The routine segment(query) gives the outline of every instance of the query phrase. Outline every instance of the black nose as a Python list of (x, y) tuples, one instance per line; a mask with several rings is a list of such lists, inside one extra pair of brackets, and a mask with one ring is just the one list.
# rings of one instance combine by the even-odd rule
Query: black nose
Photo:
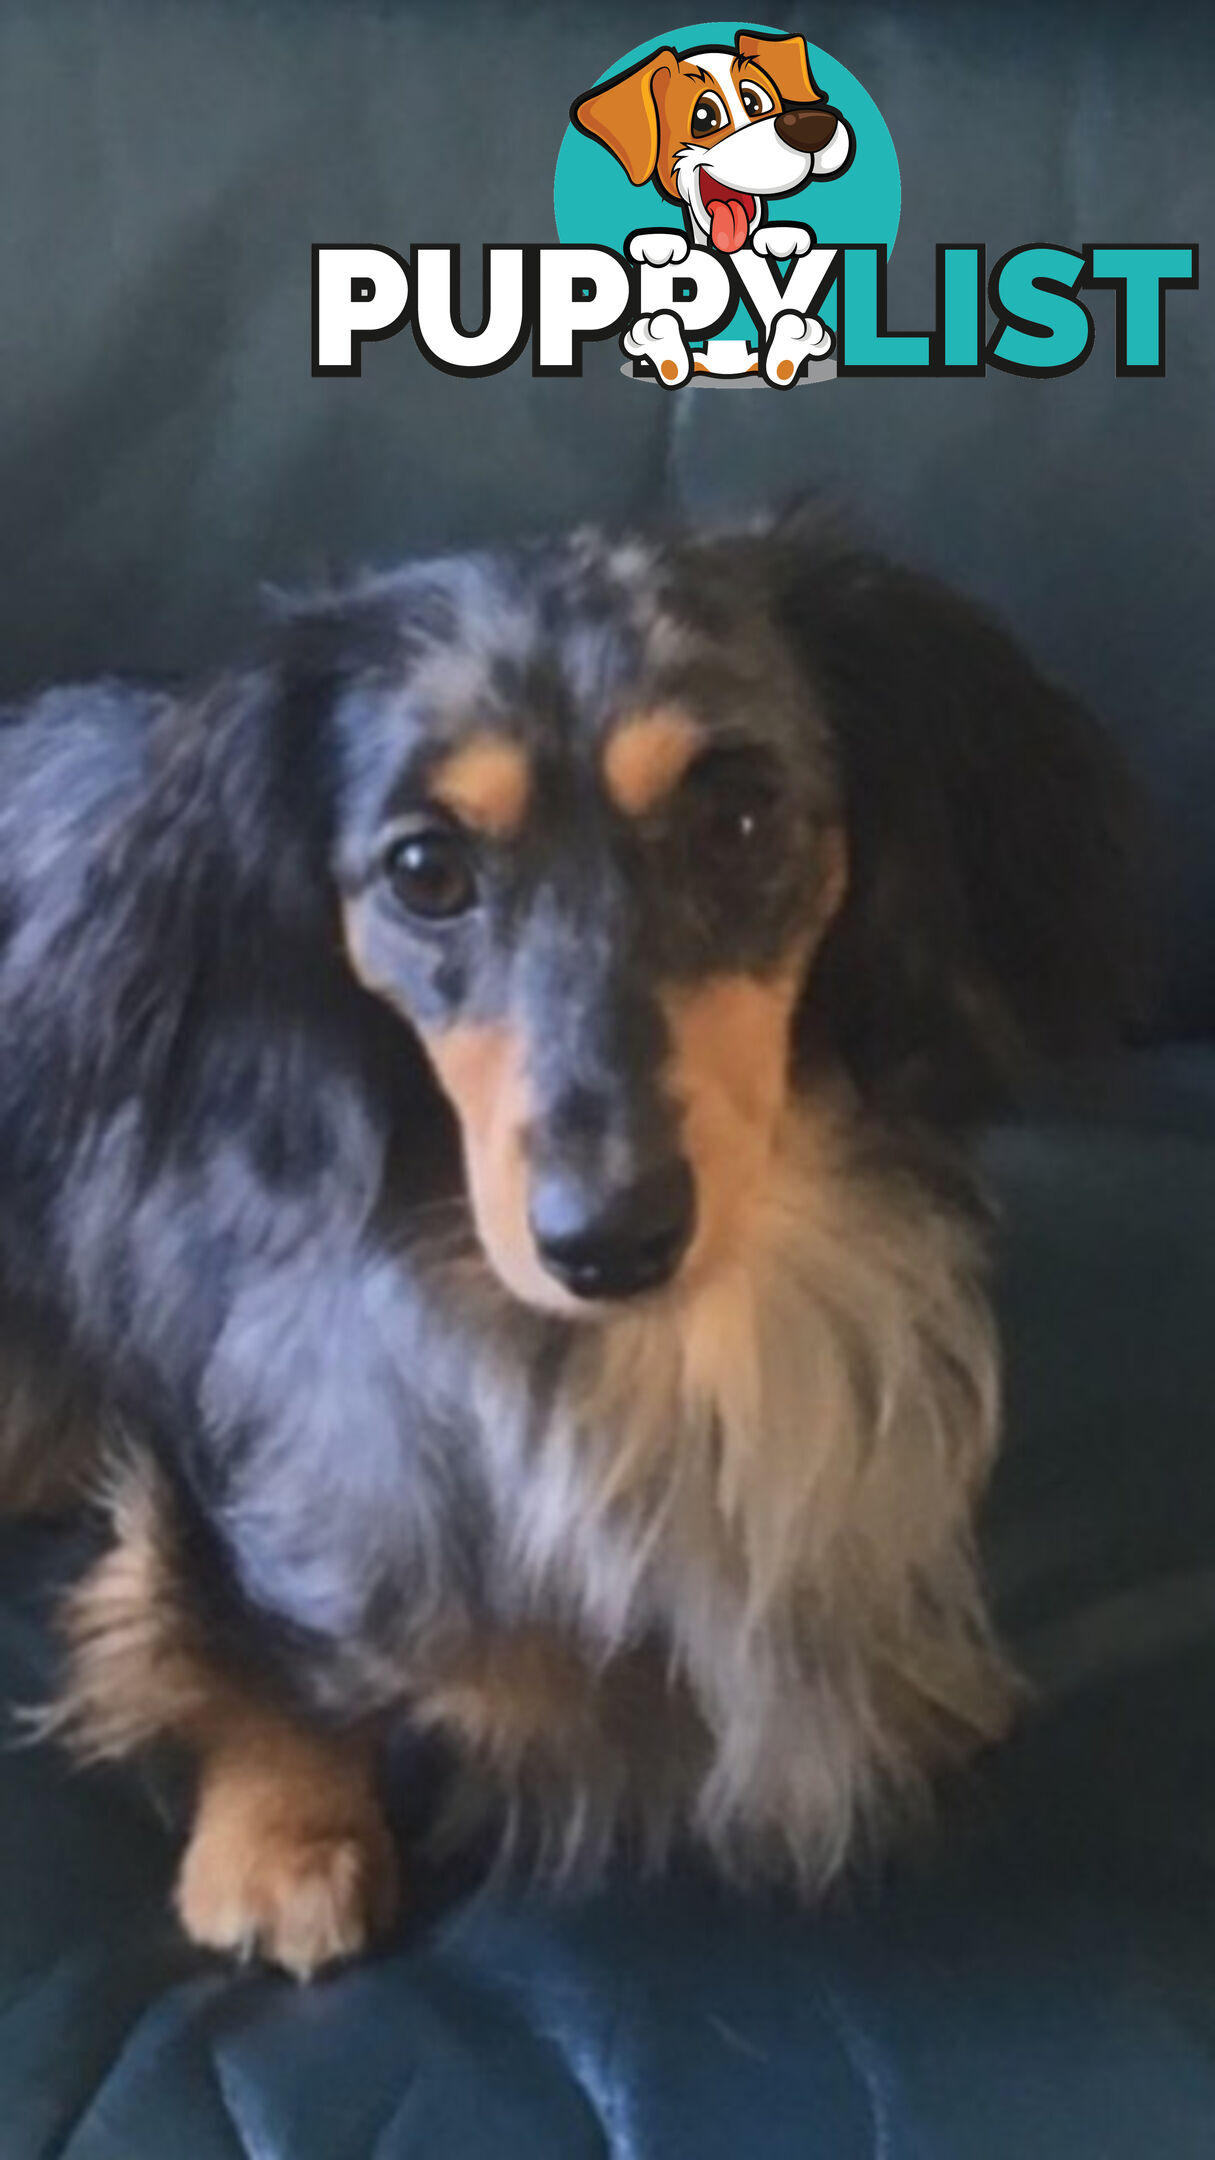
[(775, 133), (784, 143), (798, 151), (812, 153), (824, 148), (834, 133), (837, 119), (835, 111), (821, 107), (790, 107), (778, 114), (775, 120)]
[(663, 1285), (674, 1275), (690, 1243), (695, 1220), (695, 1190), (691, 1169), (683, 1158), (674, 1158), (606, 1198), (590, 1195), (582, 1182), (551, 1173), (540, 1179), (532, 1201), (532, 1232), (544, 1267), (573, 1295), (590, 1300), (626, 1298)]

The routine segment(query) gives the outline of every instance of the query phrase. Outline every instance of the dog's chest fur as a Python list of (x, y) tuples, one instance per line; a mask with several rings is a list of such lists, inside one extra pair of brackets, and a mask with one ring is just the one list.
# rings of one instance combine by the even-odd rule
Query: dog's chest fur
[[(233, 1456), (222, 1519), (248, 1590), (322, 1643), (315, 1685), (336, 1706), (401, 1707), (470, 1741), (515, 1798), (540, 1782), (546, 1795), (595, 1787), (613, 1818), (637, 1801), (645, 1837), (659, 1846), (689, 1810), (726, 1862), (773, 1841), (829, 1872), (863, 1807), (877, 1808), (902, 1778), (896, 1705), (983, 1729), (998, 1689), (970, 1560), (967, 1526), (974, 1486), (987, 1467), (995, 1430), (994, 1349), (969, 1226), (905, 1172), (855, 1164), (839, 1131), (798, 1123), (787, 1132), (784, 1159), (736, 1266), (697, 1299), (557, 1333), (497, 1294), (476, 1262), (417, 1266), (384, 1253), (319, 1251), (311, 1291), (296, 1250), (280, 1294), (270, 1269), (234, 1305), (203, 1390), (213, 1430), (266, 1429), (258, 1397), (291, 1385), (301, 1409), (291, 1441)], [(608, 1820), (570, 1835), (568, 1859), (619, 1831)]]

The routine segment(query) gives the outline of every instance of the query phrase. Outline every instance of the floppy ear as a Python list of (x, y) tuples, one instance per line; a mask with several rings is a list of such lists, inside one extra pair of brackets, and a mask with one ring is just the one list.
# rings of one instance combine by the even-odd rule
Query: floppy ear
[(325, 1149), (326, 1099), (340, 1082), (377, 1086), (388, 1071), (399, 1101), (409, 1102), (408, 1078), (425, 1073), (423, 1055), (402, 1025), (365, 995), (344, 960), (330, 865), (334, 783), (327, 719), (351, 630), (334, 614), (281, 627), (262, 664), (215, 681), (170, 704), (150, 724), (143, 783), (106, 832), (82, 836), (94, 852), (76, 916), (64, 926), (51, 999), (35, 994), (31, 1025), (56, 1036), (46, 1051), (61, 1076), (55, 1107), (65, 1135), (133, 1100), (139, 1105), (141, 1138), (150, 1153), (207, 1144), (206, 1133), (249, 1144), (264, 1167), (307, 1162)]
[(967, 602), (930, 579), (828, 544), (795, 545), (778, 561), (778, 610), (832, 728), (842, 785), (850, 871), (848, 895), (822, 947), (806, 992), (803, 1027), (829, 1033), (866, 1096), (902, 1112), (946, 1119), (984, 1114), (1017, 1089), (1039, 1059), (1096, 1050), (1112, 1041), (1133, 1014), (1140, 958), (1135, 795), (1113, 743), (1073, 698), (1044, 681), (1009, 637)]
[(815, 83), (810, 68), (805, 37), (739, 32), (735, 41), (739, 58), (756, 61), (775, 85), (785, 106), (802, 106), (822, 101), (824, 94)]
[(576, 99), (570, 111), (571, 120), (584, 133), (603, 144), (620, 163), (635, 186), (652, 180), (659, 157), (660, 133), (657, 96), (679, 64), (672, 49), (663, 48), (620, 77)]

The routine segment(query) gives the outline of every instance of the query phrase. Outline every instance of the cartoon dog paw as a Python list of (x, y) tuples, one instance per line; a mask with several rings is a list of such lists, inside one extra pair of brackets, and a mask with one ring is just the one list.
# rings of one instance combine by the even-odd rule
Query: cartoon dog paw
[(807, 361), (823, 359), (831, 350), (834, 342), (831, 331), (816, 318), (808, 318), (787, 309), (775, 317), (763, 360), (763, 375), (769, 385), (783, 389), (793, 386)]
[(752, 251), (759, 255), (780, 260), (800, 257), (808, 253), (815, 243), (815, 236), (811, 228), (795, 225), (768, 225), (758, 227), (751, 241)]
[(640, 319), (622, 334), (621, 344), (625, 352), (636, 358), (649, 359), (659, 380), (666, 388), (674, 389), (686, 381), (691, 371), (691, 360), (679, 319), (673, 311), (664, 310)]
[(683, 233), (668, 229), (633, 234), (627, 242), (628, 254), (633, 261), (657, 268), (678, 265), (687, 259), (689, 252), (689, 241)]

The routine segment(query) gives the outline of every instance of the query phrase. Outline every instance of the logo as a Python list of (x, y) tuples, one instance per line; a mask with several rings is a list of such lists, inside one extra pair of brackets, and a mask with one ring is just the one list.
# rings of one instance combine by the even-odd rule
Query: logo
[(833, 375), (837, 246), (848, 239), (892, 247), (899, 220), (900, 184), (896, 152), (880, 112), (856, 78), (833, 57), (799, 35), (712, 22), (671, 33), (668, 41), (639, 48), (574, 102), (557, 165), (553, 204), (562, 241), (599, 240), (638, 266), (639, 315), (621, 341), (634, 364), (625, 371), (679, 388), (692, 374), (785, 387)]
[(939, 242), (926, 272), (928, 320), (915, 329), (890, 326), (885, 282), (902, 206), (897, 155), (883, 115), (857, 78), (828, 51), (779, 29), (730, 19), (668, 31), (625, 54), (572, 101), (553, 180), (557, 243), (482, 244), (479, 299), (458, 246), (415, 243), (406, 254), (380, 242), (313, 245), (312, 366), (314, 375), (360, 375), (364, 346), (410, 330), (422, 360), (453, 375), (486, 375), (516, 364), (529, 349), (533, 375), (580, 376), (586, 343), (618, 339), (625, 376), (674, 392), (696, 384), (790, 389), (839, 377), (983, 375), (989, 368), (1049, 380), (1087, 362), (1098, 335), (1085, 293), (1114, 290), (1113, 367), (1119, 376), (1164, 374), (1167, 292), (1198, 286), (1198, 246), (1190, 244), (1035, 242), (1007, 251), (989, 270), (983, 241)]

